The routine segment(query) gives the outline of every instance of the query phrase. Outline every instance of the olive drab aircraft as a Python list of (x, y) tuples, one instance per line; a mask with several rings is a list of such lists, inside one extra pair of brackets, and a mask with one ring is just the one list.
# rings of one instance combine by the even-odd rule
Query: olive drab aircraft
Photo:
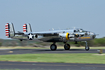
[(89, 47), (87, 41), (92, 40), (96, 37), (96, 34), (92, 32), (83, 30), (84, 29), (79, 29), (73, 28), (75, 29), (57, 30), (46, 31), (36, 32), (32, 32), (31, 25), (28, 23), (23, 25), (23, 32), (17, 31), (19, 32), (15, 32), (13, 23), (7, 23), (5, 26), (6, 37), (21, 40), (19, 41), (26, 40), (36, 40), (36, 39), (41, 41), (48, 42), (53, 42), (50, 47), (50, 49), (54, 51), (55, 49), (56, 51), (57, 47), (56, 42), (63, 42), (64, 44), (64, 48), (65, 50), (69, 50), (70, 48), (70, 44), (66, 43), (69, 42), (71, 42), (72, 41), (76, 43), (80, 41), (84, 41), (86, 43), (85, 50), (88, 51), (89, 49)]

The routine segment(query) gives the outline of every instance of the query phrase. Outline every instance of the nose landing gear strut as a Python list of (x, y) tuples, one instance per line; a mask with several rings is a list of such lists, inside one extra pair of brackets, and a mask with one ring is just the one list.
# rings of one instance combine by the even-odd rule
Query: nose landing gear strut
[(87, 41), (84, 42), (86, 43), (85, 50), (88, 51), (89, 51), (90, 48), (89, 47), (87, 43)]

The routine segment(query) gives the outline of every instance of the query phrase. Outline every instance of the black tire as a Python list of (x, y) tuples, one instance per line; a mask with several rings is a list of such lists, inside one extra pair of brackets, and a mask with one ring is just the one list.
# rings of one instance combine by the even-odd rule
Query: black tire
[(50, 47), (51, 50), (54, 51), (58, 48), (57, 47), (55, 44), (52, 44)]
[(65, 44), (64, 47), (65, 50), (70, 50), (70, 45), (69, 44)]
[(85, 46), (85, 50), (88, 51), (90, 51), (88, 50), (90, 49), (88, 45), (86, 48)]

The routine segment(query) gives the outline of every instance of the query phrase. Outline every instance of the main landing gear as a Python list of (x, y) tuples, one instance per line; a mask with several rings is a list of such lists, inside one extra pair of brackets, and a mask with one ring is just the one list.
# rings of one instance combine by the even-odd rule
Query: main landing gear
[[(57, 48), (57, 44), (56, 46), (55, 41), (52, 45), (51, 43), (50, 49), (53, 51), (55, 51)], [(70, 50), (70, 45), (66, 43), (65, 42), (64, 49), (66, 50)]]
[(55, 41), (50, 47), (51, 50), (53, 51), (57, 49), (57, 44), (56, 46)]
[[(50, 49), (53, 51), (55, 51), (57, 48), (57, 44), (56, 46), (55, 41), (52, 45), (51, 43)], [(70, 44), (69, 44), (65, 42), (64, 41), (65, 46), (64, 44), (64, 49), (66, 50), (70, 50)], [(87, 43), (87, 41), (84, 42), (86, 43), (85, 50), (88, 51), (89, 51), (90, 48), (89, 47)]]
[(85, 50), (88, 51), (90, 49), (87, 43), (87, 41), (84, 42), (86, 43)]
[(66, 50), (70, 50), (70, 44), (65, 43), (64, 48)]

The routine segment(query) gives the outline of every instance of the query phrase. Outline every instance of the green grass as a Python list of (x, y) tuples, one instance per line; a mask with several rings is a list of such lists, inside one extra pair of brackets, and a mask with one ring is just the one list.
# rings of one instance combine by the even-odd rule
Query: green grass
[(16, 61), (31, 62), (50, 62), (65, 63), (92, 63), (101, 64), (105, 64), (105, 55), (93, 55), (96, 53), (76, 53), (70, 54), (66, 53), (68, 54), (19, 54), (15, 55), (17, 54), (13, 55), (0, 55), (0, 61)]

